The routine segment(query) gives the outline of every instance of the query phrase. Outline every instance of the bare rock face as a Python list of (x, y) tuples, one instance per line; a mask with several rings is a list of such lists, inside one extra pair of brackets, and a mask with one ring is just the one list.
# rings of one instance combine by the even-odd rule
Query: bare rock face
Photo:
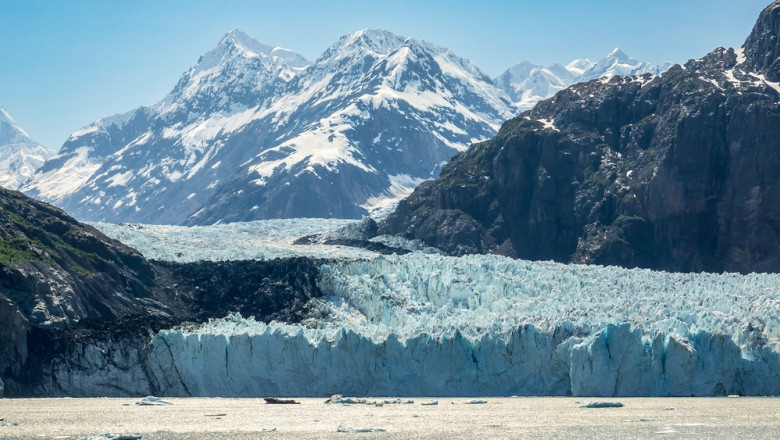
[(780, 80), (780, 39), (780, 4), (776, 0), (764, 10), (760, 16), (753, 30), (747, 39), (744, 45), (746, 60), (747, 65), (754, 71), (765, 71), (768, 78), (773, 81)]
[(617, 77), (574, 85), (504, 124), (497, 136), (456, 156), (443, 170), (439, 179), (422, 185), (380, 225), (380, 232), (415, 238), (451, 254), (496, 253), (520, 258), (641, 267), (674, 271), (780, 271), (780, 157), (776, 154), (780, 145), (780, 86), (777, 81), (780, 2), (775, 2), (764, 10), (743, 50), (719, 48), (700, 60), (691, 60), (684, 66), (675, 66), (660, 76)]

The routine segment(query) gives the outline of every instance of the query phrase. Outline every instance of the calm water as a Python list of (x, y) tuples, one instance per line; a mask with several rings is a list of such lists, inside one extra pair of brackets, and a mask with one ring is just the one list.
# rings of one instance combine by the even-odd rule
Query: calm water
[[(522, 439), (526, 438), (591, 439), (667, 438), (780, 439), (780, 398), (631, 398), (607, 399), (624, 403), (624, 408), (582, 408), (592, 399), (578, 398), (485, 398), (486, 404), (465, 404), (466, 398), (413, 399), (414, 404), (376, 406), (356, 405), (325, 405), (323, 399), (297, 399), (301, 405), (267, 405), (260, 399), (187, 398), (170, 400), (173, 406), (135, 406), (136, 399), (0, 399), (0, 439), (82, 438), (104, 434), (140, 433), (143, 439), (296, 439), (300, 438), (337, 439)], [(436, 406), (420, 405), (428, 400), (439, 400)], [(342, 430), (385, 430), (372, 432), (338, 432)]]

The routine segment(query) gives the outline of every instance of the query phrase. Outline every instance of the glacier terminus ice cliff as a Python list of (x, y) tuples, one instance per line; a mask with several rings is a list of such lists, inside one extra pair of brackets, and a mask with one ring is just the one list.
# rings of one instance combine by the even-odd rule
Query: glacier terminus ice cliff
[[(358, 258), (329, 259), (320, 265), (317, 283), (322, 295), (309, 301), (308, 313), (299, 323), (265, 322), (236, 314), (202, 324), (178, 325), (143, 337), (140, 346), (120, 340), (91, 341), (52, 363), (51, 375), (38, 386), (43, 394), (88, 395), (250, 396), (405, 395), (491, 395), (660, 396), (778, 395), (780, 388), (780, 276), (763, 274), (675, 274), (647, 270), (525, 261), (496, 256), (451, 257), (418, 251), (405, 255), (382, 256), (365, 252)], [(264, 221), (202, 228), (201, 237), (218, 233), (225, 249), (212, 252), (213, 259), (228, 259), (260, 244), (246, 242), (247, 229), (256, 228), (258, 235), (273, 235), (279, 223)], [(159, 243), (182, 238), (176, 227), (160, 226), (100, 225), (110, 235), (120, 235), (150, 257), (169, 253)], [(287, 256), (334, 256), (331, 249), (288, 245)], [(179, 258), (188, 261), (193, 253), (202, 256), (210, 240), (192, 241)]]

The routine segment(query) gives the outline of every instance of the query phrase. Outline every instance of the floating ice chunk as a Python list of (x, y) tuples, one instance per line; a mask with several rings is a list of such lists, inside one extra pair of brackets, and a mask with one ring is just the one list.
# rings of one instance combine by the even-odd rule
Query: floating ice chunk
[(382, 432), (386, 432), (386, 430), (381, 428), (354, 428), (346, 427), (339, 425), (336, 432), (345, 433), (361, 433)]
[(136, 405), (145, 406), (155, 406), (168, 405), (172, 405), (173, 403), (169, 401), (153, 396), (147, 396), (140, 401), (136, 402)]
[(397, 399), (388, 400), (384, 400), (383, 403), (386, 404), (412, 404), (415, 402), (412, 400), (403, 400), (399, 398), (395, 398)]
[(599, 401), (595, 401), (591, 402), (581, 407), (586, 408), (619, 408), (624, 406), (621, 402)]
[(355, 404), (368, 405), (375, 405), (378, 403), (374, 400), (368, 400), (364, 398), (348, 397), (344, 397), (340, 395), (333, 395), (332, 397), (326, 400), (325, 404), (338, 404), (351, 405)]
[(438, 405), (438, 401), (428, 401), (426, 402), (422, 402), (421, 405), (427, 406), (431, 406)]
[(138, 440), (142, 438), (142, 435), (139, 433), (125, 434), (121, 434), (113, 435), (109, 433), (105, 433), (96, 436), (88, 437), (83, 437), (79, 440), (108, 440), (106, 439), (115, 440)]

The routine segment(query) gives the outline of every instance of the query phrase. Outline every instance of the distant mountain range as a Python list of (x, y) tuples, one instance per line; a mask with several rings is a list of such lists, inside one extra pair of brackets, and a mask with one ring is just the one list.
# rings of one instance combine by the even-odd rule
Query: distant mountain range
[(33, 140), (29, 136), (14, 120), (2, 106), (0, 106), (0, 186), (10, 189), (18, 189), (21, 184), (32, 176), (35, 171), (54, 153)]
[(229, 33), (184, 74), (172, 91), (155, 105), (100, 119), (72, 134), (56, 156), (44, 164), (21, 189), (30, 196), (56, 204), (81, 220), (181, 224), (201, 224), (287, 217), (324, 217), (357, 218), (385, 213), (422, 181), (437, 177), (442, 166), (457, 152), (494, 135), (502, 122), (518, 112), (517, 96), (522, 102), (547, 96), (577, 78), (591, 75), (653, 70), (648, 64), (633, 61), (617, 50), (597, 64), (586, 60), (570, 63), (554, 84), (526, 95), (520, 67), (511, 69), (499, 79), (500, 87), (468, 61), (434, 44), (376, 30), (365, 30), (344, 36), (313, 63), (291, 50), (261, 44), (237, 29)]
[(415, 238), (452, 254), (497, 253), (526, 259), (650, 268), (671, 271), (780, 272), (780, 137), (780, 0), (765, 8), (742, 49), (717, 49), (702, 58), (673, 67), (659, 77), (649, 74), (592, 81), (571, 86), (519, 116), (506, 122), (494, 139), (478, 144), (452, 159), (437, 180), (420, 185), (380, 227), (380, 232)]
[(587, 59), (577, 59), (566, 65), (556, 64), (545, 67), (524, 61), (511, 67), (494, 79), (495, 84), (510, 96), (517, 111), (523, 111), (532, 108), (537, 102), (551, 97), (556, 93), (573, 84), (603, 77), (611, 77), (616, 75), (629, 76), (650, 73), (657, 75), (669, 69), (673, 63), (667, 62), (654, 66), (648, 63), (633, 59), (619, 49), (615, 49), (597, 63)]

